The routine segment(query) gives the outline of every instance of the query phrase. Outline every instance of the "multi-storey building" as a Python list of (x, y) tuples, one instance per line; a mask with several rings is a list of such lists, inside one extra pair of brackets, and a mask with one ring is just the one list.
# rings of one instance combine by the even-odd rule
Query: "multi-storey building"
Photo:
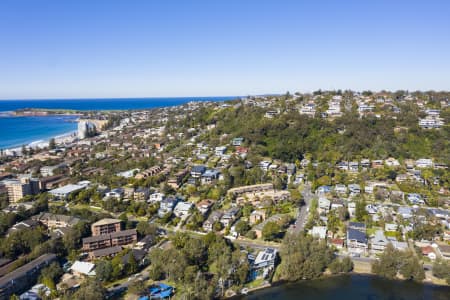
[(117, 219), (106, 218), (96, 222), (91, 225), (92, 236), (96, 236), (103, 235), (115, 232), (119, 232), (121, 229), (121, 221)]

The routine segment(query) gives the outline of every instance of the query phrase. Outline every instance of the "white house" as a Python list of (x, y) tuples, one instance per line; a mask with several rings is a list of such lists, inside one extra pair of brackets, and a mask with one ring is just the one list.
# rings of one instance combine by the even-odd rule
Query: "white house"
[(415, 163), (416, 163), (416, 167), (421, 168), (429, 168), (433, 167), (433, 164), (432, 159), (424, 158), (420, 158), (422, 159), (418, 159)]
[(157, 193), (159, 192), (155, 193), (154, 193), (149, 196), (149, 198), (148, 202), (151, 203), (161, 202), (164, 198), (165, 195), (162, 193)]
[(225, 152), (227, 149), (227, 147), (225, 146), (218, 146), (220, 147), (216, 147), (215, 150), (215, 155), (217, 156), (221, 156), (226, 153)]
[(95, 276), (95, 264), (87, 262), (77, 261), (75, 261), (71, 267), (70, 268), (70, 269), (74, 274), (79, 275), (91, 276)]
[(189, 202), (178, 202), (173, 212), (175, 216), (180, 217), (186, 216), (188, 215), (190, 210), (193, 206), (193, 204)]
[(320, 239), (325, 239), (327, 235), (327, 227), (325, 226), (314, 226), (310, 232), (313, 237), (316, 237)]

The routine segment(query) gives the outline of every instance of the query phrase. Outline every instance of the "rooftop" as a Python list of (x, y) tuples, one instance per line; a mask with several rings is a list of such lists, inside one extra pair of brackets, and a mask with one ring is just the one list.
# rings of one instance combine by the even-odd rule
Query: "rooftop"
[(118, 219), (106, 218), (104, 218), (92, 224), (92, 226), (99, 226), (113, 224), (119, 223), (122, 221)]

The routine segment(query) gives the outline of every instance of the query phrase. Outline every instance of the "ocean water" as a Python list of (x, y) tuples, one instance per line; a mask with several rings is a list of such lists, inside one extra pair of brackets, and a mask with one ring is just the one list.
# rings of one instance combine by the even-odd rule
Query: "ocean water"
[(18, 117), (0, 116), (0, 149), (5, 149), (17, 147), (38, 141), (46, 141), (53, 137), (72, 132), (77, 130), (77, 124), (75, 121), (78, 117), (66, 116), (61, 117), (59, 116), (34, 116)]
[(74, 121), (77, 117), (65, 116), (35, 116), (17, 117), (8, 115), (3, 113), (26, 108), (61, 109), (66, 109), (83, 111), (94, 110), (121, 110), (146, 109), (179, 105), (192, 101), (223, 101), (237, 98), (230, 95), (230, 97), (200, 97), (166, 98), (125, 98), (103, 99), (59, 99), (37, 100), (0, 100), (0, 149), (5, 149), (18, 147), (29, 144), (36, 141), (47, 141), (52, 137), (76, 131), (77, 125)]
[(172, 106), (183, 104), (192, 101), (222, 101), (236, 99), (236, 96), (226, 96), (222, 97), (185, 97), (163, 98), (128, 98), (96, 99), (57, 99), (35, 100), (0, 100), (0, 112), (13, 111), (18, 109), (27, 108), (62, 109), (66, 109), (84, 111), (91, 110), (120, 110), (143, 109)]

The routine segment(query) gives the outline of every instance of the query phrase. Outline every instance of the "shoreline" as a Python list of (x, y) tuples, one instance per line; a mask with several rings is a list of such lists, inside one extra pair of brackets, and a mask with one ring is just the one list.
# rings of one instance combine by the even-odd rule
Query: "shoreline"
[[(79, 118), (90, 112), (99, 112), (106, 113), (131, 111), (152, 110), (170, 107), (180, 107), (191, 102), (206, 102), (210, 101), (217, 102), (221, 102), (238, 99), (240, 97), (228, 97), (231, 99), (214, 99), (214, 97), (202, 99), (201, 98), (194, 100), (192, 99), (188, 101), (180, 103), (166, 105), (162, 105), (146, 108), (113, 109), (100, 109), (85, 110), (50, 108), (19, 108), (15, 110), (5, 111), (0, 111), (0, 117), (12, 118), (19, 117), (80, 117), (74, 121), (78, 122)], [(71, 131), (55, 136), (51, 136), (19, 145), (6, 146), (3, 150), (8, 154), (21, 153), (22, 146), (33, 148), (43, 148), (48, 147), (49, 140), (54, 138), (56, 139), (61, 137), (68, 138), (77, 131)], [(178, 99), (185, 99), (183, 96)], [(56, 144), (59, 143), (55, 140)], [(171, 97), (166, 99), (172, 99)], [(45, 101), (44, 99), (39, 101)]]
[[(265, 290), (278, 287), (285, 285), (295, 284), (303, 282), (318, 280), (326, 280), (332, 278), (343, 276), (355, 276), (370, 277), (384, 280), (388, 281), (401, 282), (408, 282), (411, 280), (400, 279), (402, 278), (389, 279), (379, 276), (371, 272), (367, 272), (362, 270), (352, 270), (351, 272), (347, 273), (332, 274), (328, 273), (324, 273), (321, 277), (313, 279), (294, 281), (279, 280), (275, 281), (256, 287), (247, 290), (247, 293), (245, 294), (240, 293), (236, 295), (229, 298), (230, 299), (241, 299), (258, 291)], [(450, 285), (443, 283), (436, 282), (432, 280), (426, 279), (420, 282), (411, 281), (420, 285), (438, 287), (445, 287), (450, 288)]]
[(55, 136), (50, 136), (47, 138), (45, 138), (37, 140), (17, 146), (11, 146), (2, 150), (6, 153), (11, 152), (17, 152), (21, 153), (22, 149), (23, 146), (24, 146), (28, 148), (38, 149), (36, 148), (42, 149), (48, 147), (51, 139), (55, 139), (55, 144), (58, 145), (76, 139), (76, 135), (77, 131), (75, 129), (74, 131), (70, 131), (65, 133), (59, 134)]

